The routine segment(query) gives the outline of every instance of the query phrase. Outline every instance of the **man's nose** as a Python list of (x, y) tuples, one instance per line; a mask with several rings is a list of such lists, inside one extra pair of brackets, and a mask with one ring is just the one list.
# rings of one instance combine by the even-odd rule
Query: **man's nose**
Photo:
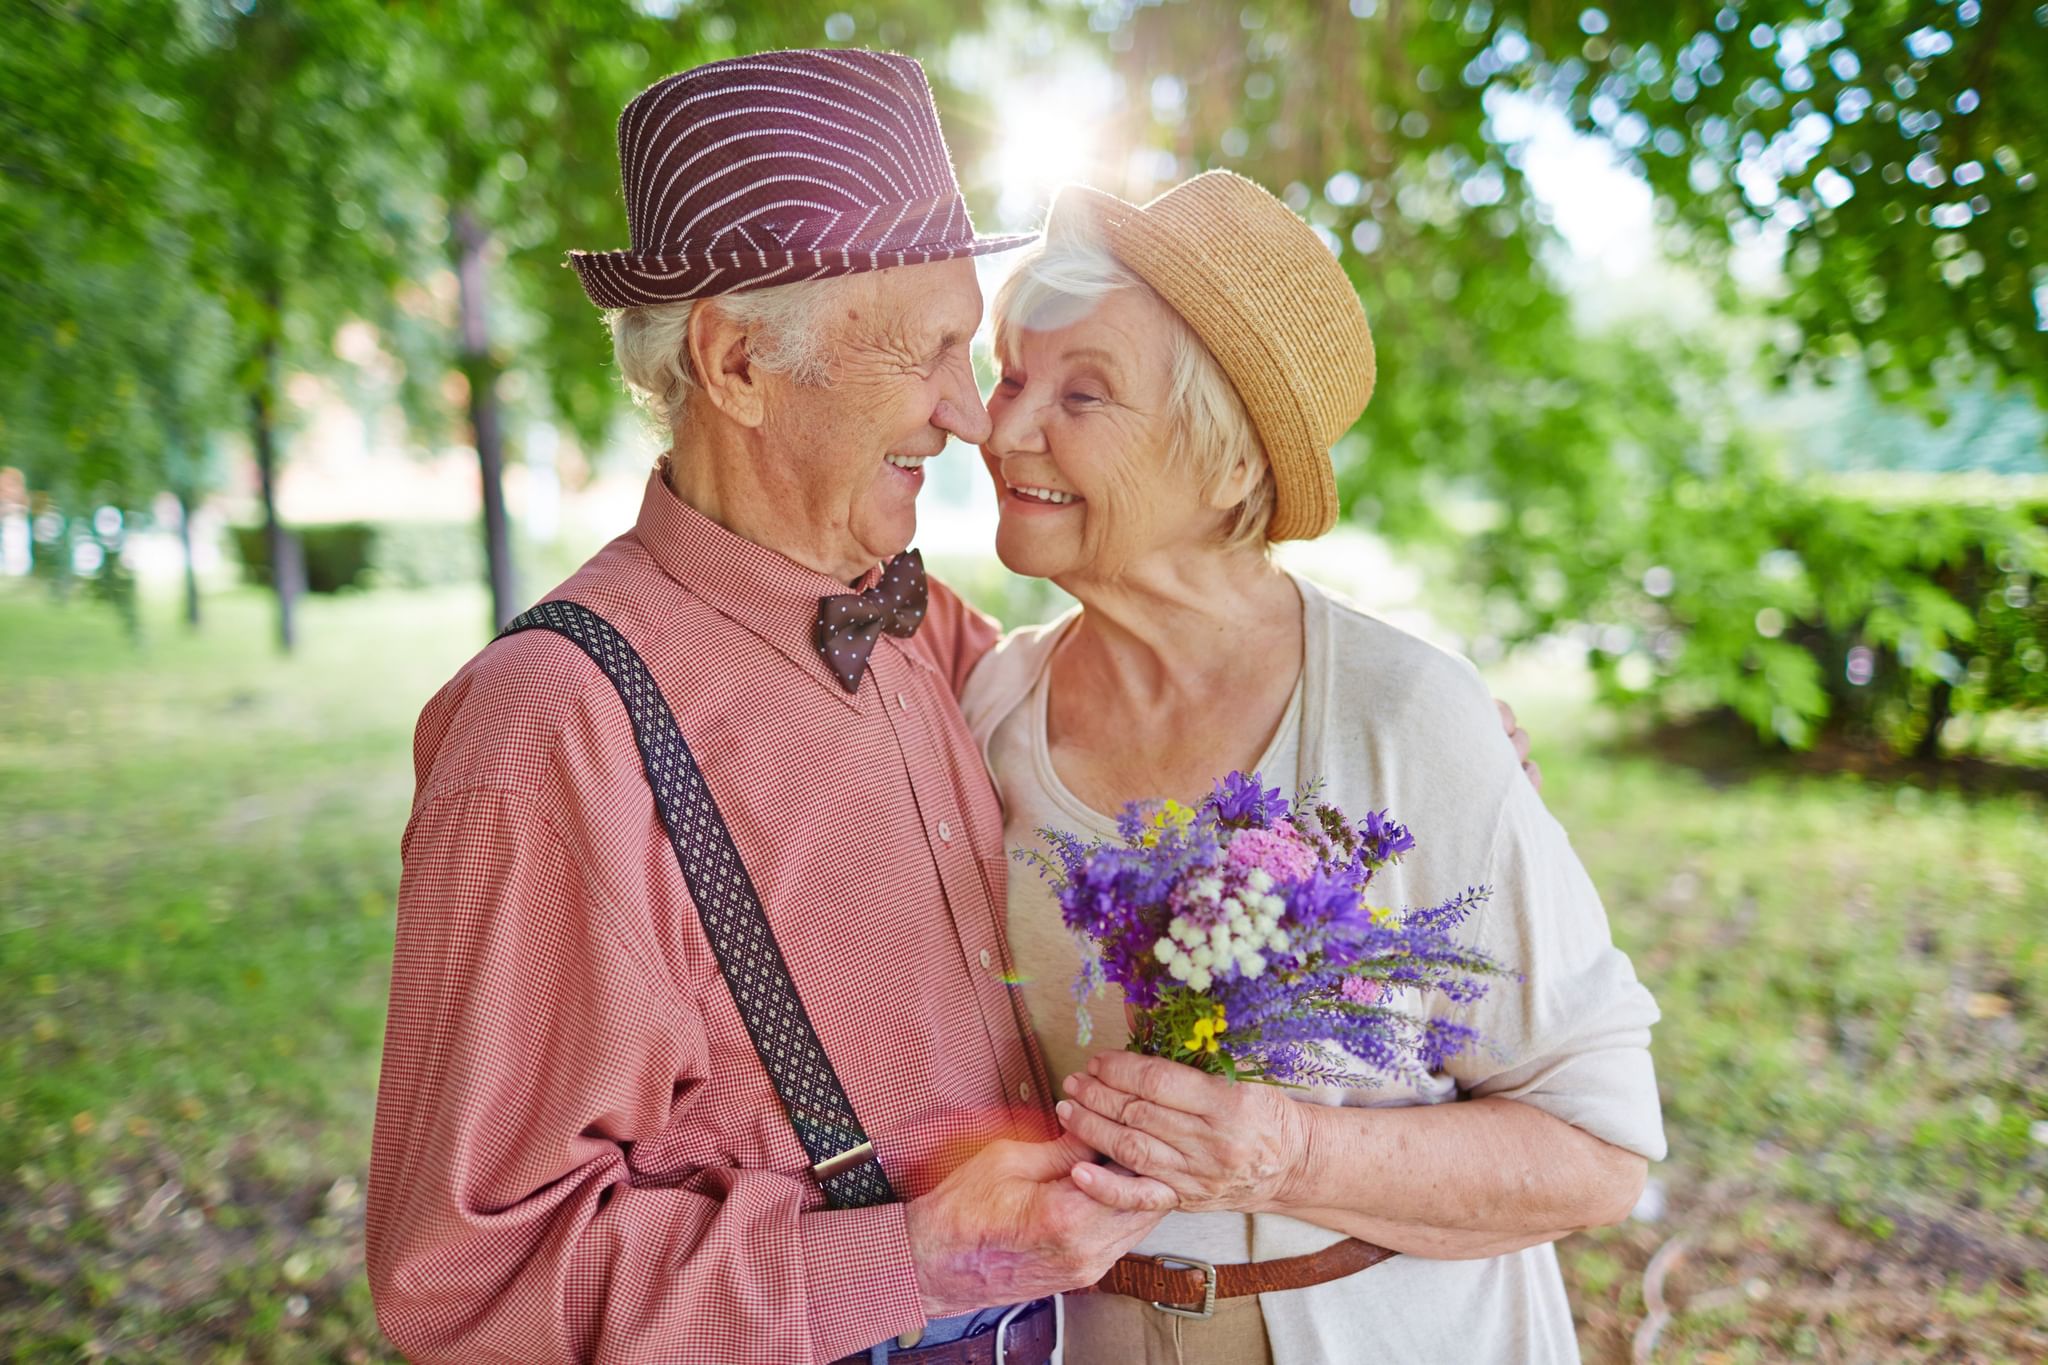
[(946, 384), (932, 418), (933, 424), (970, 445), (979, 446), (989, 439), (991, 431), (991, 419), (979, 392), (970, 362), (963, 358), (948, 367)]

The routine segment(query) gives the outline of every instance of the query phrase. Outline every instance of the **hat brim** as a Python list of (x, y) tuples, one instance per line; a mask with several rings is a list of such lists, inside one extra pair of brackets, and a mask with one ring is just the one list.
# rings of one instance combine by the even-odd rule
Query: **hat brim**
[(1035, 232), (920, 244), (888, 250), (837, 249), (799, 250), (722, 249), (670, 256), (624, 251), (569, 253), (569, 259), (588, 297), (599, 307), (609, 309), (678, 302), (817, 279), (979, 256), (1018, 248), (1038, 239)]
[[(1160, 214), (1082, 184), (1068, 184), (1056, 194), (1048, 215), (1048, 228), (1065, 215), (1081, 216), (1114, 256), (1158, 294), (1195, 332), (1233, 384), (1263, 445), (1275, 477), (1276, 501), (1267, 536), (1272, 541), (1318, 538), (1334, 527), (1340, 505), (1329, 447), (1309, 434), (1289, 405), (1263, 392), (1283, 364), (1258, 320), (1213, 269), (1200, 250)], [(1357, 407), (1363, 408), (1371, 386), (1370, 378)]]

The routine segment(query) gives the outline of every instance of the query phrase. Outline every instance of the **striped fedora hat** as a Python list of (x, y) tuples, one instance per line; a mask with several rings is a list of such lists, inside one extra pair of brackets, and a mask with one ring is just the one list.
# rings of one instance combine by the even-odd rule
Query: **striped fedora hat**
[(1026, 244), (1034, 234), (977, 238), (956, 181), (925, 74), (916, 61), (898, 54), (836, 49), (771, 52), (713, 63), (671, 76), (634, 97), (619, 119), (618, 143), (631, 249), (569, 254), (588, 297), (605, 309), (678, 301), (816, 278), (984, 254)]

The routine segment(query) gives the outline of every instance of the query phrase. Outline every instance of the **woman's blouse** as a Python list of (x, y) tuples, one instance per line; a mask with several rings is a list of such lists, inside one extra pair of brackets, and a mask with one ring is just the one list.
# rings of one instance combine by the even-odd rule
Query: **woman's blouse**
[[(1498, 1095), (1516, 1099), (1653, 1160), (1665, 1155), (1660, 1110), (1647, 1042), (1657, 1007), (1611, 939), (1603, 906), (1562, 830), (1524, 779), (1483, 684), (1469, 664), (1338, 601), (1302, 579), (1306, 656), (1295, 699), (1260, 769), (1273, 786), (1325, 781), (1325, 795), (1355, 817), (1385, 807), (1415, 833), (1417, 850), (1376, 881), (1398, 905), (1436, 904), (1475, 882), (1492, 886), (1493, 897), (1466, 922), (1463, 938), (1502, 959), (1524, 979), (1499, 981), (1476, 1006), (1407, 1000), (1406, 1005), (1477, 1025), (1487, 1044), (1425, 1080), (1308, 1092), (1304, 1100), (1335, 1105), (1408, 1105)], [(1403, 1256), (1343, 1280), (1261, 1298), (1276, 1365), (1375, 1359), (1455, 1362), (1576, 1360), (1576, 1337), (1553, 1249), (1548, 1244), (1485, 1260), (1439, 1261)], [(1050, 657), (1073, 617), (1011, 635), (976, 668), (961, 701), (1004, 797), (1006, 845), (1013, 851), (1044, 849), (1038, 829), (1054, 826), (1091, 838), (1113, 831), (1113, 813), (1092, 811), (1064, 787), (1050, 761), (1045, 723)], [(1090, 1003), (1094, 1040), (1079, 1047), (1070, 984), (1082, 958), (1044, 881), (1021, 866), (1008, 879), (1008, 937), (1055, 1087), (1093, 1052), (1125, 1044), (1121, 1001), (1113, 989)], [(1278, 1214), (1170, 1214), (1141, 1248), (1221, 1262), (1274, 1259), (1322, 1249), (1344, 1234)]]

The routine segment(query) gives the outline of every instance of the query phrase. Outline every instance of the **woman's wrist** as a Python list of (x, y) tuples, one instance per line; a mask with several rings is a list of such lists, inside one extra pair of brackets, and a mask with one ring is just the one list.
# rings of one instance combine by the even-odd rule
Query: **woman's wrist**
[(1327, 1182), (1321, 1177), (1329, 1141), (1326, 1129), (1328, 1111), (1323, 1106), (1297, 1101), (1289, 1097), (1280, 1112), (1286, 1114), (1291, 1156), (1272, 1194), (1260, 1211), (1283, 1214), (1316, 1207), (1327, 1202)]

